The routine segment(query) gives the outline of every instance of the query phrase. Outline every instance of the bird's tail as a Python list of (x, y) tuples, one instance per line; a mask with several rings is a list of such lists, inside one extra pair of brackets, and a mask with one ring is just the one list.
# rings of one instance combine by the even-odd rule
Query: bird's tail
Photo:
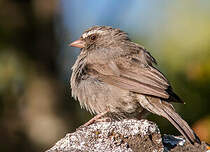
[(187, 122), (182, 119), (175, 111), (173, 107), (170, 103), (163, 101), (161, 101), (161, 99), (150, 97), (145, 97), (145, 100), (140, 100), (140, 103), (144, 108), (153, 113), (164, 117), (170, 121), (179, 131), (191, 144), (194, 144), (195, 142), (201, 144), (200, 140), (198, 137), (190, 127), (187, 123)]

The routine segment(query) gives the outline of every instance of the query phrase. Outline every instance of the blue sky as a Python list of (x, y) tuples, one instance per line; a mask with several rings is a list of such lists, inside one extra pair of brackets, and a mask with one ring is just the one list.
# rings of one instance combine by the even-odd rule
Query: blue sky
[(149, 1), (133, 0), (93, 0), (86, 1), (78, 0), (61, 0), (61, 8), (64, 24), (67, 29), (71, 27), (72, 34), (78, 36), (83, 31), (87, 28), (93, 25), (109, 25), (114, 27), (118, 27), (124, 30), (130, 29), (131, 32), (136, 33), (136, 29), (138, 26), (139, 30), (138, 31), (146, 32), (146, 30), (151, 28), (161, 21), (163, 21), (167, 16), (166, 11), (167, 11), (166, 7), (168, 3), (167, 1), (158, 1), (153, 0)]

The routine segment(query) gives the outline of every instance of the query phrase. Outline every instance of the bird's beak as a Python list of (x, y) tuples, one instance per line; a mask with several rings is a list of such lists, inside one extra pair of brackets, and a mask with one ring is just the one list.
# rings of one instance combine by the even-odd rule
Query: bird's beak
[(83, 40), (79, 39), (69, 44), (69, 46), (80, 48), (84, 48), (85, 46), (85, 42)]

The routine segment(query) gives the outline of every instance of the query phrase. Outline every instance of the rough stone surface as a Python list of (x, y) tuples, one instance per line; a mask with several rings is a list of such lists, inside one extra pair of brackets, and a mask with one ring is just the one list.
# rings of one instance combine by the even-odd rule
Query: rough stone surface
[(103, 151), (112, 152), (166, 152), (171, 151), (176, 152), (174, 151), (185, 152), (198, 152), (207, 151), (205, 143), (203, 141), (202, 145), (197, 145), (199, 144), (192, 145), (184, 140), (183, 137), (178, 137), (167, 135), (161, 136), (160, 132), (156, 124), (147, 120), (143, 120), (125, 119), (125, 120), (110, 122), (97, 122), (89, 126), (85, 127), (81, 127), (77, 129), (74, 133), (70, 133), (66, 135), (63, 139), (59, 140), (52, 148), (45, 152), (105, 152)]

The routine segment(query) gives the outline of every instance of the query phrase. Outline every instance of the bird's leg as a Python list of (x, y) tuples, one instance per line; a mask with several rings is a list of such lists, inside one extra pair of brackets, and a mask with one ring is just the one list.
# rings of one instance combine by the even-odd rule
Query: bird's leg
[(107, 110), (103, 112), (99, 114), (98, 114), (88, 121), (88, 122), (83, 125), (84, 126), (88, 126), (93, 123), (95, 122), (104, 116), (110, 111), (108, 110)]

